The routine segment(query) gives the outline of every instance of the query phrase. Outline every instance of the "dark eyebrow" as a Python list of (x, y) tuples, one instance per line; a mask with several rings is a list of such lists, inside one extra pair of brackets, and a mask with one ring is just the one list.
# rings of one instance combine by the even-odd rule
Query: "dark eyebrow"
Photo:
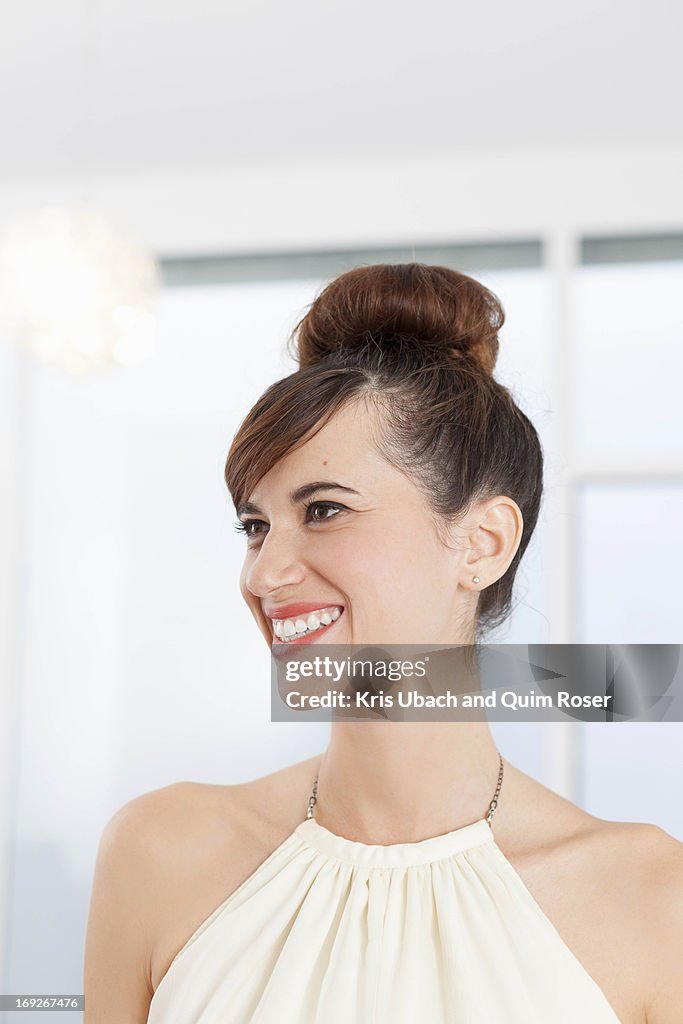
[[(322, 490), (337, 490), (360, 496), (360, 493), (352, 488), (330, 481), (316, 481), (311, 483), (304, 485), (290, 492), (289, 497), (291, 502), (295, 504), (299, 503), (311, 497), (316, 493)], [(237, 514), (239, 516), (246, 514), (257, 515), (263, 514), (261, 509), (252, 502), (245, 502), (238, 507)]]

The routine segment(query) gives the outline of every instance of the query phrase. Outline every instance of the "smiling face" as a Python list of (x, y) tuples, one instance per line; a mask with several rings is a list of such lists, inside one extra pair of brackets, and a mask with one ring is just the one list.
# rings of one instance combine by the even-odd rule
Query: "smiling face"
[(458, 586), (467, 552), (467, 540), (445, 542), (423, 494), (410, 479), (383, 459), (370, 440), (379, 427), (378, 414), (356, 400), (337, 413), (318, 433), (278, 462), (259, 482), (238, 515), (246, 534), (246, 553), (240, 582), (242, 594), (268, 643), (469, 643), (477, 594)]

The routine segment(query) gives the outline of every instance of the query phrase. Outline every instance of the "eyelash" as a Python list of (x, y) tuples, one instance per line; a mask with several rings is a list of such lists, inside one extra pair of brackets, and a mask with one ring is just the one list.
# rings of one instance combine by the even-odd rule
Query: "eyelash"
[[(262, 531), (253, 533), (249, 531), (249, 527), (255, 524), (262, 524), (264, 521), (254, 519), (243, 521), (237, 521), (235, 524), (236, 531), (245, 535), (249, 539), (259, 535)], [(314, 501), (305, 506), (305, 514), (307, 518), (312, 508), (316, 508), (333, 509), (337, 512), (345, 511), (345, 507), (337, 503), (324, 501)], [(327, 516), (322, 519), (312, 521), (316, 523), (323, 523), (337, 517), (335, 516)]]

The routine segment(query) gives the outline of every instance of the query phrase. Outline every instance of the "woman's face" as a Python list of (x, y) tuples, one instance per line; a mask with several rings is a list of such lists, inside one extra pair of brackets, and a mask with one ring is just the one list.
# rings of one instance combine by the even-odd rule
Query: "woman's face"
[(377, 415), (361, 401), (346, 406), (311, 439), (285, 457), (260, 480), (238, 517), (246, 530), (246, 553), (240, 582), (242, 594), (268, 643), (323, 643), (384, 644), (468, 642), (478, 594), (459, 585), (465, 572), (468, 579), (479, 570), (462, 565), (468, 553), (468, 540), (460, 534), (449, 534), (446, 544), (421, 493), (407, 476), (384, 461), (371, 442)]

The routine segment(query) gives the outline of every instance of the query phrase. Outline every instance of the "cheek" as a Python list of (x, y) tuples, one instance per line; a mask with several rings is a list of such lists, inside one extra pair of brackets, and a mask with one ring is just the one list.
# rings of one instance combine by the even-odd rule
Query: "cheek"
[(389, 530), (378, 525), (370, 529), (339, 534), (334, 545), (320, 551), (320, 558), (316, 560), (316, 567), (342, 591), (347, 594), (355, 609), (366, 608), (379, 615), (385, 609), (387, 616), (409, 618), (415, 610), (424, 608), (426, 602), (432, 603), (437, 600), (441, 582), (438, 561), (439, 551), (430, 536), (408, 528)]
[(431, 529), (419, 523), (412, 529), (403, 529), (384, 538), (380, 536), (373, 552), (367, 552), (367, 565), (375, 582), (373, 588), (380, 592), (382, 606), (406, 627), (410, 624), (424, 621), (432, 622), (437, 629), (445, 609), (451, 605), (457, 586), (457, 568), (452, 552), (448, 551)]

